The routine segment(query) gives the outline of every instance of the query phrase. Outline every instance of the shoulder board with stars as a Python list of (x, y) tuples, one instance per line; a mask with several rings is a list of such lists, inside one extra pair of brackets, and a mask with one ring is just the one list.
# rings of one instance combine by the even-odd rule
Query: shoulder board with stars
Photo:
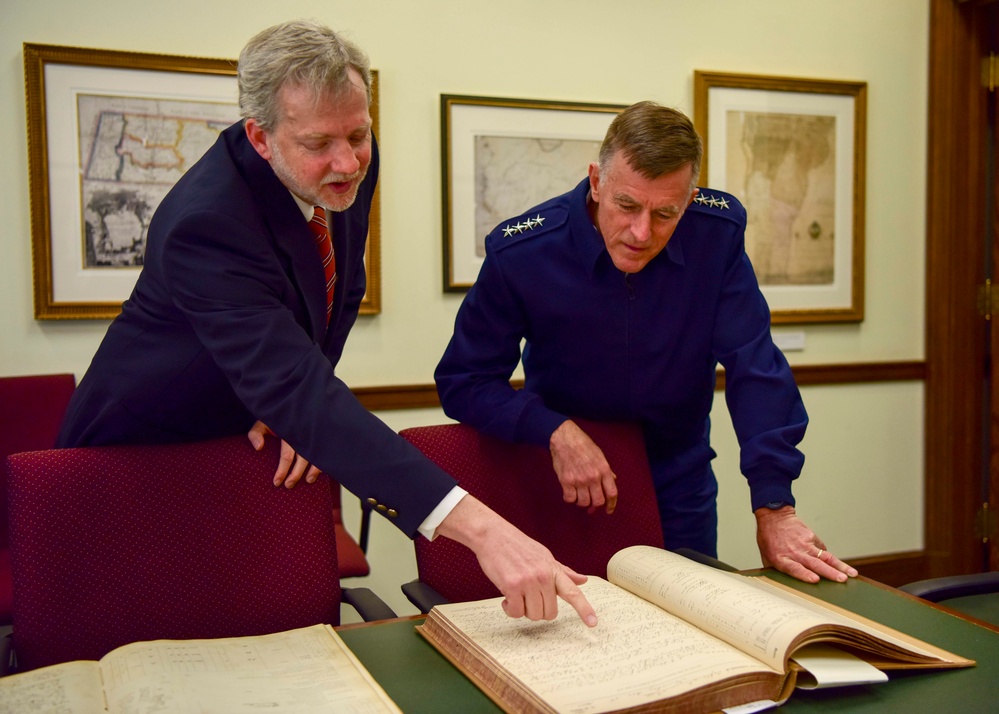
[(704, 193), (699, 193), (694, 202), (703, 206), (709, 206), (713, 208), (717, 208), (723, 210), (730, 210), (730, 202), (726, 197), (722, 196), (709, 195)]
[(528, 216), (519, 218), (516, 223), (510, 223), (504, 226), (500, 229), (504, 237), (509, 237), (530, 231), (543, 227), (546, 217), (539, 213), (533, 217)]
[(509, 220), (496, 227), (488, 237), (497, 248), (502, 248), (545, 233), (554, 228), (561, 226), (567, 219), (568, 213), (563, 207), (548, 205), (539, 207), (527, 213)]
[(717, 190), (701, 188), (688, 209), (693, 209), (701, 215), (711, 215), (723, 218), (727, 218), (735, 222), (741, 222), (745, 220), (745, 209), (739, 200), (730, 194)]

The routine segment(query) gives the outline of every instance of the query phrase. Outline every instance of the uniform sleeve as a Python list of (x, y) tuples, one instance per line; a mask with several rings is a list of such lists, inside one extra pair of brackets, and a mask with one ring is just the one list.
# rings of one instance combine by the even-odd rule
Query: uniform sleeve
[(551, 434), (567, 418), (545, 407), (539, 396), (523, 390), (515, 390), (510, 383), (510, 378), (521, 357), (520, 346), (527, 329), (525, 306), (512, 291), (503, 271), (502, 260), (491, 250), (491, 241), (487, 240), (487, 255), (475, 284), (469, 291), (457, 314), (453, 336), (434, 374), (443, 409), (448, 416), (504, 440), (525, 442), (548, 446)]
[(769, 309), (744, 248), (742, 233), (727, 268), (713, 338), (715, 357), (725, 368), (726, 400), (741, 449), (740, 467), (750, 486), (752, 506), (754, 510), (769, 502), (781, 501), (794, 504), (790, 483), (799, 476), (805, 457), (796, 447), (804, 436), (808, 418), (791, 370), (784, 356), (771, 339)]

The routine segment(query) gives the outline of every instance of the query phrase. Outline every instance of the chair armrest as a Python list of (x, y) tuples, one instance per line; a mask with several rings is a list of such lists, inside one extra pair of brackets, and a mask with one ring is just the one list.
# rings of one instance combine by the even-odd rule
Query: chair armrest
[(932, 602), (939, 602), (953, 598), (994, 593), (999, 592), (999, 572), (991, 572), (952, 576), (948, 576), (913, 582), (899, 587), (899, 589)]
[(372, 507), (365, 500), (361, 499), (361, 522), (358, 543), (363, 553), (367, 554), (370, 530)]
[(449, 603), (449, 601), (430, 586), (418, 580), (415, 580), (411, 582), (402, 584), (401, 589), (413, 605), (417, 607), (423, 614), (427, 614), (435, 606)]
[(13, 660), (12, 641), (12, 636), (9, 632), (0, 636), (0, 678), (17, 672)]
[(341, 600), (355, 609), (363, 620), (367, 622), (396, 618), (397, 614), (369, 588), (357, 587), (341, 588)]
[(677, 548), (674, 552), (696, 562), (709, 566), (713, 568), (729, 572), (738, 572), (738, 569), (722, 561), (689, 548)]

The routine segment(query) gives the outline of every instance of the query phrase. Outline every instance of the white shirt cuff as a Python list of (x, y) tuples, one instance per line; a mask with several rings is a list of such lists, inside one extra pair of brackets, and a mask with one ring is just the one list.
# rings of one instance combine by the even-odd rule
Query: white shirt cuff
[(418, 531), (429, 540), (433, 540), (436, 536), (436, 529), (440, 524), (467, 493), (467, 491), (456, 485), (452, 489), (442, 500), (427, 517), (419, 527)]

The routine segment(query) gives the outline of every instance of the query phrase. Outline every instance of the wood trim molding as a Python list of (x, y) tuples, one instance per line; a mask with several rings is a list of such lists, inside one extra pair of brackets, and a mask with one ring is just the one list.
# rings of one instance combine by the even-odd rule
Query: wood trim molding
[[(876, 383), (902, 381), (921, 381), (926, 379), (926, 367), (923, 361), (907, 361), (901, 362), (857, 363), (792, 366), (792, 371), (798, 386), (808, 386), (842, 384)], [(724, 389), (723, 372), (719, 372), (716, 389)]]
[[(926, 367), (924, 362), (918, 361), (900, 362), (859, 363), (797, 366), (791, 369), (799, 386), (893, 382), (898, 381), (920, 381), (926, 379)], [(417, 384), (410, 385), (353, 388), (353, 392), (364, 407), (371, 411), (432, 408), (441, 407), (435, 384)], [(724, 389), (724, 372), (719, 371), (716, 389)], [(515, 387), (523, 386), (521, 382), (514, 382)]]
[(924, 550), (880, 555), (848, 560), (850, 565), (854, 566), (863, 576), (887, 585), (895, 587), (927, 578), (929, 558)]
[(352, 388), (352, 391), (364, 407), (371, 411), (430, 408), (440, 407), (440, 402), (435, 384), (417, 384), (412, 385)]

